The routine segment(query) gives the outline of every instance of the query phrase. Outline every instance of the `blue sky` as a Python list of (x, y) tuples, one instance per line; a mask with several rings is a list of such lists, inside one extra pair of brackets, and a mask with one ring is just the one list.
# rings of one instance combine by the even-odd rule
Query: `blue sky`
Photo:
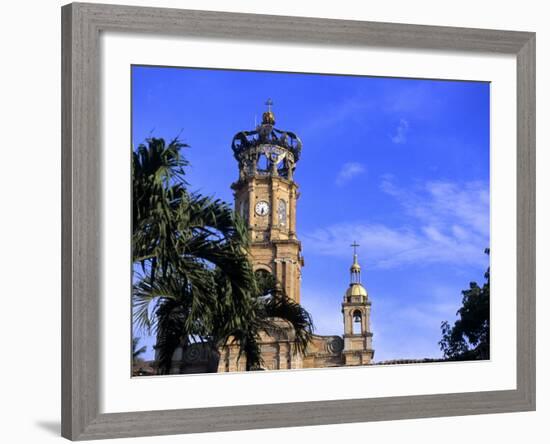
[[(132, 67), (133, 147), (150, 137), (179, 138), (191, 146), (185, 153), (191, 164), (187, 178), (192, 189), (234, 203), (230, 185), (239, 174), (230, 146), (233, 135), (242, 130), (252, 130), (261, 117), (266, 99), (273, 98), (277, 128), (296, 132), (303, 141), (303, 151), (294, 176), (301, 190), (297, 213), (297, 230), (305, 260), (302, 284), (302, 305), (311, 312), (318, 334), (343, 334), (340, 305), (348, 283), (352, 252), (349, 246), (356, 239), (363, 280), (372, 302), (372, 327), (376, 361), (401, 358), (439, 357), (440, 324), (444, 320), (454, 321), (462, 298), (461, 292), (473, 280), (481, 283), (489, 260), (483, 252), (489, 245), (489, 110), (490, 87), (489, 83), (328, 75), (150, 67)], [(141, 343), (149, 345), (146, 358), (152, 358), (151, 338), (143, 338)]]

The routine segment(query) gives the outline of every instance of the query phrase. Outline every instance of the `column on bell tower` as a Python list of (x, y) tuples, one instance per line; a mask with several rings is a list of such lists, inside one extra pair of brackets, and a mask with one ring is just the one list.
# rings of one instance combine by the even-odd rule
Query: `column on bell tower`
[(243, 206), (248, 206), (248, 218), (247, 222), (250, 239), (250, 258), (255, 269), (262, 269), (271, 272), (287, 295), (295, 301), (300, 302), (300, 278), (303, 261), (301, 255), (301, 245), (296, 234), (296, 201), (299, 195), (298, 186), (294, 179), (294, 171), (300, 156), (302, 144), (297, 135), (289, 131), (283, 131), (275, 128), (275, 116), (271, 108), (274, 103), (270, 99), (266, 103), (268, 110), (262, 114), (262, 123), (251, 131), (241, 131), (233, 137), (232, 148), (239, 167), (239, 179), (231, 185), (234, 192), (236, 211)]
[(358, 262), (357, 250), (358, 244), (354, 242), (351, 246), (354, 248), (353, 262), (350, 268), (350, 284), (345, 294), (342, 304), (342, 310), (344, 326), (344, 349), (342, 353), (345, 365), (364, 365), (370, 363), (374, 355), (374, 351), (372, 348), (372, 338), (373, 334), (370, 330), (370, 317), (371, 303), (369, 299), (367, 291), (361, 282), (361, 268)]

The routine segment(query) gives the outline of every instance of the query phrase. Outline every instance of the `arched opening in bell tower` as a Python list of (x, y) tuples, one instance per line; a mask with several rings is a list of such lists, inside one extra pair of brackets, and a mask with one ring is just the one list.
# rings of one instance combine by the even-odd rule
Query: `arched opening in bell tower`
[(266, 155), (264, 154), (259, 154), (257, 162), (257, 171), (259, 172), (266, 173), (269, 171), (270, 167), (270, 162)]
[(362, 315), (360, 311), (359, 310), (355, 310), (352, 315), (352, 334), (361, 334), (362, 332)]

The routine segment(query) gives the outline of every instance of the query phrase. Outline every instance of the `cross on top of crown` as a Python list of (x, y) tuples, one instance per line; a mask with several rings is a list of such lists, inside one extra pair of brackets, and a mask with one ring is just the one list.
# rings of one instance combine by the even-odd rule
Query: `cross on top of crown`
[(354, 251), (354, 256), (356, 253), (356, 248), (360, 246), (355, 240), (350, 246), (353, 247)]
[(268, 111), (271, 112), (271, 106), (274, 104), (271, 98), (268, 98), (266, 102), (265, 101), (265, 105), (269, 106), (268, 107)]

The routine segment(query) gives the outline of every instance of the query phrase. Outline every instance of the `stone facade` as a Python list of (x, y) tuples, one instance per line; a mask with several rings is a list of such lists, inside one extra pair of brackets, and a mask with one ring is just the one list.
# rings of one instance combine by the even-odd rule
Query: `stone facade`
[[(282, 287), (288, 297), (299, 303), (300, 299), (302, 257), (301, 256), (301, 245), (296, 236), (296, 202), (299, 196), (297, 183), (279, 175), (268, 174), (256, 171), (253, 175), (240, 174), (240, 180), (231, 185), (235, 196), (235, 207), (245, 219), (248, 225), (251, 242), (250, 252), (254, 270), (263, 270), (273, 274)], [(283, 150), (273, 145), (266, 145), (258, 156), (271, 156), (270, 151), (276, 149)]]
[[(343, 324), (344, 336), (325, 336), (314, 334), (304, 353), (297, 352), (293, 342), (293, 330), (291, 326), (279, 320), (279, 325), (285, 327), (283, 332), (263, 332), (261, 336), (261, 351), (265, 370), (299, 369), (306, 368), (325, 368), (332, 367), (366, 365), (371, 364), (374, 354), (372, 346), (372, 333), (370, 329), (370, 315), (371, 303), (368, 298), (368, 294), (360, 282), (360, 267), (355, 253), (353, 264), (350, 269), (351, 282), (346, 292), (342, 304)], [(217, 372), (238, 371), (244, 371), (246, 367), (245, 357), (238, 358), (238, 345), (234, 344), (222, 348)]]

